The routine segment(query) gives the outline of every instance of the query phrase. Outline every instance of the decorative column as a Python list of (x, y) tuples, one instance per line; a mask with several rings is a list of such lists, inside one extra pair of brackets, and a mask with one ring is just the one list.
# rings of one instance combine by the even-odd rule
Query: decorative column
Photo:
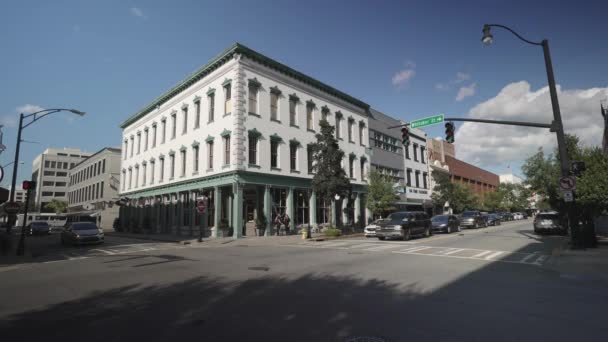
[(309, 207), (310, 213), (309, 217), (310, 217), (309, 221), (311, 224), (311, 226), (316, 226), (317, 224), (316, 200), (316, 192), (312, 190), (311, 189), (311, 193), (309, 201)]
[(175, 207), (174, 200), (174, 195), (170, 193), (169, 197), (168, 220), (168, 233), (174, 233), (175, 212), (174, 205)]
[[(193, 191), (189, 191), (189, 207), (190, 213), (189, 211), (190, 223), (190, 234), (192, 237), (194, 233), (196, 216), (198, 214), (196, 210), (196, 204), (197, 192)], [(202, 216), (201, 214), (201, 220), (200, 220), (202, 223)]]
[(363, 221), (363, 217), (360, 217), (361, 213), (361, 197), (359, 193), (354, 193), (355, 197), (354, 210), (354, 219), (355, 227), (360, 227), (361, 225), (361, 221)]
[(228, 191), (227, 192), (227, 199), (226, 203), (227, 207), (227, 216), (229, 227), (230, 227), (234, 228), (233, 221), (233, 212), (234, 194), (233, 187)]
[(349, 201), (350, 201), (349, 195), (345, 195), (345, 197), (342, 197), (341, 200), (341, 213), (342, 221), (341, 219), (342, 225), (343, 227), (349, 223), (348, 216), (348, 209), (347, 211)]
[(335, 227), (337, 224), (336, 220), (337, 218), (336, 211), (336, 207), (337, 203), (336, 203), (335, 199), (332, 198), (331, 201), (331, 225)]
[(222, 206), (222, 195), (219, 187), (215, 185), (214, 190), (214, 227), (212, 230), (212, 237), (217, 238), (220, 225)]
[(242, 229), (243, 231), (243, 184), (236, 182), (233, 186), (233, 210), (232, 208), (233, 216), (233, 238), (238, 239), (236, 238), (241, 238), (243, 234)]
[(272, 211), (271, 196), (270, 194), (271, 190), (271, 186), (269, 185), (265, 185), (264, 189), (263, 200), (263, 212), (266, 217), (267, 223), (264, 235), (267, 236), (272, 236)]
[(291, 221), (291, 230), (297, 232), (297, 230), (295, 222), (295, 204), (294, 189), (293, 187), (289, 187), (289, 189), (287, 199), (287, 213)]
[(232, 146), (231, 151), (231, 164), (235, 165), (235, 169), (245, 169), (246, 157), (246, 138), (245, 123), (247, 115), (246, 106), (247, 102), (246, 98), (247, 94), (246, 73), (240, 61), (242, 57), (240, 54), (235, 54), (234, 58), (237, 62), (235, 67), (234, 80), (231, 85), (232, 87), (232, 105), (233, 127), (234, 132), (231, 141)]

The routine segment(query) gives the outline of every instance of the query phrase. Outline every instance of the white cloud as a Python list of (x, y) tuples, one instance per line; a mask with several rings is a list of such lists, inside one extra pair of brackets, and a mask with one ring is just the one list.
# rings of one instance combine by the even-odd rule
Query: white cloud
[(476, 83), (473, 83), (468, 86), (461, 86), (456, 97), (456, 101), (461, 101), (467, 97), (473, 96), (475, 94), (476, 90)]
[(16, 110), (19, 114), (20, 113), (28, 114), (43, 110), (45, 109), (37, 105), (27, 104), (22, 106), (16, 108)]
[(456, 78), (454, 81), (455, 84), (461, 83), (465, 81), (470, 80), (471, 77), (470, 74), (465, 73), (461, 72), (457, 72), (456, 77)]
[[(486, 124), (466, 122), (458, 128), (455, 137), (457, 154), (459, 158), (482, 167), (497, 167), (501, 165), (521, 162), (534, 153), (541, 147), (548, 153), (553, 153), (556, 146), (556, 136), (547, 129), (527, 127)], [(467, 115), (472, 118), (549, 123), (553, 120), (552, 108), (547, 86), (532, 92), (529, 82), (524, 81), (508, 84), (494, 97), (473, 107)], [(599, 102), (608, 96), (608, 88), (593, 88), (581, 90), (561, 90), (558, 86), (558, 95), (565, 132), (577, 135), (585, 145), (600, 145), (603, 130), (601, 116), (599, 112)]]
[(393, 76), (392, 80), (392, 84), (395, 85), (400, 85), (407, 84), (415, 75), (416, 74), (415, 70), (411, 69), (406, 69), (399, 71)]
[(17, 118), (14, 114), (13, 116), (9, 115), (4, 115), (0, 116), (0, 126), (11, 127), (16, 127), (17, 125)]
[(137, 7), (131, 7), (130, 9), (130, 13), (134, 16), (144, 18), (146, 17), (142, 10), (143, 9), (141, 9)]
[(447, 84), (443, 83), (438, 83), (436, 84), (435, 85), (435, 89), (439, 91), (449, 90), (450, 88), (451, 87)]

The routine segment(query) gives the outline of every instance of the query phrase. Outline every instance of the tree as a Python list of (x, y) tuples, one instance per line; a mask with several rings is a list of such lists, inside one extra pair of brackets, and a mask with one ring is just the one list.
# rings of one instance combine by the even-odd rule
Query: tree
[(342, 161), (344, 157), (344, 153), (339, 147), (337, 139), (333, 136), (334, 128), (325, 120), (321, 120), (319, 124), (320, 128), (320, 133), (316, 134), (317, 142), (311, 146), (316, 164), (314, 167), (315, 174), (312, 180), (312, 188), (320, 198), (323, 198), (326, 202), (330, 202), (336, 194), (344, 198), (350, 193), (351, 187), (350, 182), (346, 175), (346, 173), (342, 167)]
[(477, 199), (468, 186), (461, 184), (451, 182), (449, 175), (441, 172), (434, 172), (432, 175), (436, 185), (433, 190), (433, 194), (431, 196), (434, 206), (443, 208), (444, 204), (448, 201), (451, 208), (457, 213), (461, 212), (467, 209), (471, 209), (477, 206)]
[(382, 217), (387, 213), (395, 210), (393, 203), (397, 197), (394, 193), (392, 180), (387, 176), (383, 175), (375, 169), (369, 172), (368, 177), (369, 181), (367, 202), (366, 207), (375, 215)]
[(58, 200), (56, 199), (52, 199), (49, 203), (45, 205), (45, 209), (46, 208), (53, 210), (56, 214), (64, 213), (66, 211), (67, 207), (67, 202)]

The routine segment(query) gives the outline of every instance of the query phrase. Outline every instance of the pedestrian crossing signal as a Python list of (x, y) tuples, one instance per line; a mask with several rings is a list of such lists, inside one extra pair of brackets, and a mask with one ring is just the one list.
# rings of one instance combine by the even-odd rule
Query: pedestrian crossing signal
[(445, 125), (446, 142), (450, 143), (454, 143), (455, 139), (454, 138), (454, 130), (455, 128), (453, 123), (451, 122), (447, 122)]
[(36, 187), (36, 182), (34, 181), (29, 181), (25, 180), (27, 181), (23, 181), (22, 185), (22, 189), (25, 190), (34, 190)]

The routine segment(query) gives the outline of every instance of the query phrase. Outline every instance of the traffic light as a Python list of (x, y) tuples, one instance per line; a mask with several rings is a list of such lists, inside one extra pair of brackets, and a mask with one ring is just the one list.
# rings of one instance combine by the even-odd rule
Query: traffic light
[(446, 138), (445, 140), (449, 143), (454, 143), (454, 124), (451, 122), (447, 122), (445, 125), (445, 129)]
[(34, 190), (36, 187), (36, 182), (34, 181), (29, 181), (25, 180), (27, 181), (23, 181), (22, 185), (22, 189), (25, 190)]
[(402, 144), (405, 146), (409, 146), (410, 143), (409, 130), (407, 127), (403, 127), (401, 130), (402, 134)]

